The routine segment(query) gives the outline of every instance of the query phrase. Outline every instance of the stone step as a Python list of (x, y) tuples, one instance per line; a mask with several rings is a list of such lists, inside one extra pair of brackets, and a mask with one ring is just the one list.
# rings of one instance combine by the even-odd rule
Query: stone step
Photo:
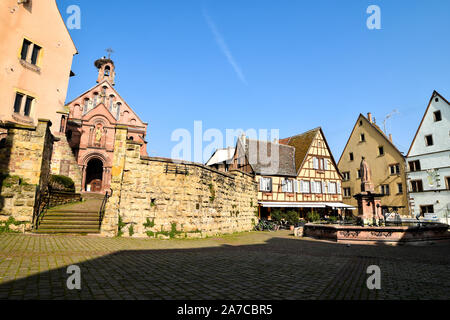
[(40, 221), (99, 221), (100, 217), (98, 215), (94, 216), (74, 216), (76, 215), (70, 216), (64, 216), (54, 215), (52, 216), (46, 216)]
[(68, 214), (66, 215), (75, 214), (99, 214), (99, 210), (79, 210), (61, 209), (57, 210), (56, 208), (55, 210), (49, 209), (51, 210), (47, 210), (46, 214)]
[(48, 227), (53, 226), (68, 226), (66, 225), (75, 226), (97, 226), (99, 225), (99, 221), (98, 219), (96, 220), (88, 220), (84, 221), (78, 220), (43, 220), (40, 224), (40, 226), (44, 226)]
[(84, 200), (103, 200), (105, 197), (105, 195), (103, 194), (90, 193), (86, 193), (81, 195)]
[(67, 228), (63, 229), (50, 229), (40, 228), (34, 233), (41, 234), (83, 234), (81, 235), (90, 234), (99, 234), (100, 232), (98, 228), (96, 229), (92, 228), (78, 229)]

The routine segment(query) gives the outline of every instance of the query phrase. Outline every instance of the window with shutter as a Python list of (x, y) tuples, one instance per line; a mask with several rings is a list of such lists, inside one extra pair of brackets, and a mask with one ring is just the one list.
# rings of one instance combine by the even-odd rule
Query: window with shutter
[(340, 196), (341, 193), (342, 195), (341, 184), (339, 181), (337, 184), (337, 192)]
[(308, 181), (303, 181), (304, 191), (304, 193), (310, 193), (311, 187), (310, 182)]
[(260, 191), (265, 192), (271, 192), (272, 190), (272, 179), (270, 178), (261, 178), (260, 181)]
[(321, 194), (323, 193), (323, 189), (322, 182), (318, 181), (317, 183), (316, 181), (316, 193)]
[(329, 182), (328, 187), (329, 185), (328, 193), (331, 194), (336, 194), (336, 183), (334, 182)]
[(318, 158), (313, 158), (313, 168), (317, 170), (319, 169), (319, 162)]

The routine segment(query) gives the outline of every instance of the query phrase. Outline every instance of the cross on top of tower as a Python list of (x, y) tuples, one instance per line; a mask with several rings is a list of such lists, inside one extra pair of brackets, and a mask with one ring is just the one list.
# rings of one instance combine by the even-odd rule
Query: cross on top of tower
[(107, 48), (106, 51), (108, 54), (108, 59), (111, 59), (111, 54), (114, 53), (113, 49), (111, 48)]

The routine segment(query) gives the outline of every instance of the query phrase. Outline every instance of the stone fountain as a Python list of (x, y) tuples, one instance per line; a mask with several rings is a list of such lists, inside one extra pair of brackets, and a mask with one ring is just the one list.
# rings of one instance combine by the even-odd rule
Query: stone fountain
[(304, 236), (318, 239), (329, 240), (343, 243), (364, 244), (386, 244), (413, 243), (427, 243), (443, 240), (450, 240), (449, 225), (438, 223), (427, 223), (421, 222), (413, 223), (409, 222), (405, 223), (401, 222), (395, 226), (387, 226), (383, 214), (382, 197), (385, 195), (375, 193), (372, 181), (371, 169), (363, 156), (360, 168), (361, 172), (361, 193), (354, 196), (358, 202), (358, 216), (356, 224), (306, 224), (304, 228)]
[(363, 158), (360, 166), (361, 178), (361, 192), (353, 197), (358, 201), (358, 224), (362, 226), (379, 226), (384, 225), (384, 217), (382, 213), (381, 198), (385, 195), (381, 194), (376, 194), (374, 191), (374, 185), (372, 182), (372, 175), (371, 170), (369, 166), (364, 157)]

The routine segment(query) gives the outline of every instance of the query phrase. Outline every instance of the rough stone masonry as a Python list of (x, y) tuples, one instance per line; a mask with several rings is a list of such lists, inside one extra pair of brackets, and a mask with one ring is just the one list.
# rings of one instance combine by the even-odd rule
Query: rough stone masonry
[(101, 233), (106, 236), (115, 236), (119, 232), (126, 237), (184, 238), (201, 237), (251, 230), (257, 220), (257, 186), (254, 177), (240, 171), (223, 173), (199, 164), (187, 162), (175, 162), (169, 159), (141, 157), (139, 143), (127, 140), (127, 127), (117, 127), (116, 132), (111, 188), (113, 193), (107, 205)]

